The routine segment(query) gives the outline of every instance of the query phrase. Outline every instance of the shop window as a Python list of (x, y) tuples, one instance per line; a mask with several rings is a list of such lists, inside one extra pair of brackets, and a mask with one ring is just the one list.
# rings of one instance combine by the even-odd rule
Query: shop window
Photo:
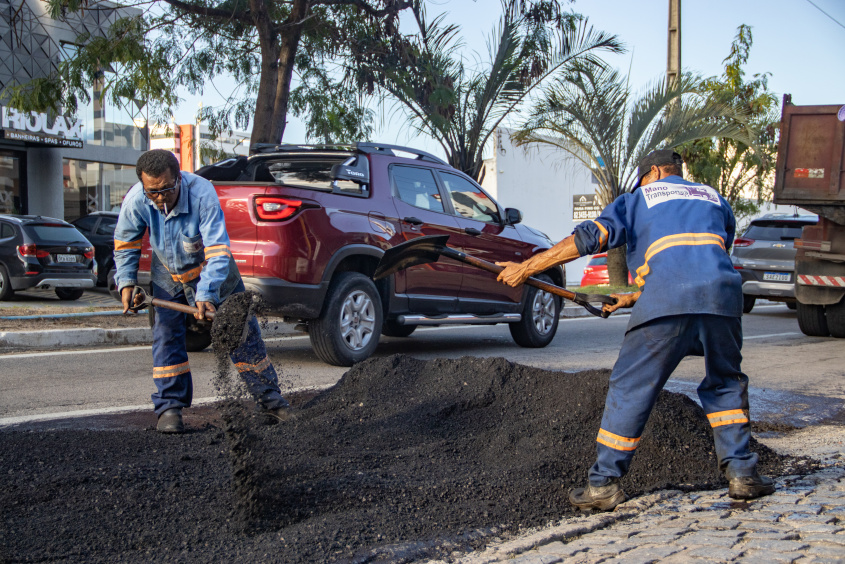
[(0, 213), (5, 214), (22, 214), (26, 213), (23, 197), (22, 185), (24, 177), (22, 168), (24, 160), (21, 153), (9, 151), (0, 151)]
[(95, 211), (117, 211), (129, 189), (138, 181), (135, 167), (131, 166), (84, 161), (73, 159), (63, 159), (64, 175), (64, 220), (71, 221)]

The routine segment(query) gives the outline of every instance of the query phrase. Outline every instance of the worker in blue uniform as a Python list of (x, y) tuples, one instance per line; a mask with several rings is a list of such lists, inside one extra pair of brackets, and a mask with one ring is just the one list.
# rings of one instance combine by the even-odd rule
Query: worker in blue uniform
[(602, 421), (597, 440), (597, 460), (588, 472), (588, 486), (570, 491), (569, 502), (582, 509), (610, 510), (626, 499), (619, 480), (627, 473), (651, 411), (663, 386), (683, 358), (690, 355), (705, 356), (705, 375), (697, 391), (713, 431), (719, 467), (729, 481), (729, 496), (738, 499), (751, 499), (774, 492), (774, 481), (757, 473), (757, 455), (749, 451), (750, 431), (747, 375), (741, 372), (742, 314), (741, 276), (735, 272), (728, 254), (735, 232), (735, 219), (728, 203), (711, 187), (682, 180), (682, 158), (672, 150), (656, 150), (645, 157), (638, 167), (638, 182), (632, 192), (623, 194), (605, 208), (596, 220), (582, 222), (570, 237), (523, 263), (499, 263), (505, 267), (498, 280), (516, 287), (530, 276), (565, 262), (627, 244), (627, 263), (634, 273), (639, 292), (613, 295), (618, 303), (604, 306), (606, 312), (632, 307), (629, 324), (618, 358), (612, 372)]
[[(143, 235), (148, 229), (152, 255), (152, 297), (197, 307), (197, 320), (205, 320), (205, 312), (212, 312), (231, 295), (245, 290), (231, 252), (222, 209), (215, 190), (209, 181), (187, 172), (180, 172), (179, 162), (170, 151), (152, 150), (142, 154), (137, 163), (136, 172), (140, 182), (131, 188), (123, 201), (115, 233), (115, 281), (121, 295), (125, 315), (133, 306), (132, 291), (136, 284)], [(185, 313), (157, 307), (153, 332), (153, 376), (157, 391), (152, 396), (155, 412), (158, 416), (157, 430), (166, 433), (183, 433), (182, 408), (191, 406), (192, 397), (192, 379), (185, 341), (186, 330)], [(290, 419), (290, 406), (280, 393), (276, 373), (267, 356), (257, 320), (253, 315), (248, 321), (248, 331), (245, 340), (230, 356), (247, 387), (272, 423)]]

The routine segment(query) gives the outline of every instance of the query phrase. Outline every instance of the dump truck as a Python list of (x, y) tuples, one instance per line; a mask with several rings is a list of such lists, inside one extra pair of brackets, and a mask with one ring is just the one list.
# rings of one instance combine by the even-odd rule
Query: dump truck
[(800, 331), (809, 336), (829, 336), (845, 339), (845, 232), (845, 104), (800, 106), (792, 104), (791, 94), (783, 97), (782, 117), (774, 186), (773, 201), (777, 204), (798, 206), (819, 216), (818, 224), (803, 227), (801, 238), (793, 241), (796, 249), (795, 268), (795, 296), (797, 300), (797, 315)]

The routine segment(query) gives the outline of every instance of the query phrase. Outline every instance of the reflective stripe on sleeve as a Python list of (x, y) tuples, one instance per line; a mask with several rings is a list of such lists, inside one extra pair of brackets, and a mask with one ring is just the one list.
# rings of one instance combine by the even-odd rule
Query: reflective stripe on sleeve
[(599, 240), (600, 244), (600, 249), (605, 250), (609, 235), (608, 231), (602, 224), (597, 221), (593, 220), (593, 222), (598, 228), (600, 232)]
[(115, 249), (116, 251), (127, 250), (140, 250), (142, 246), (142, 239), (135, 241), (127, 242), (114, 239)]
[(190, 372), (189, 362), (187, 361), (180, 364), (162, 367), (153, 367), (153, 378), (167, 378), (176, 376)]
[(749, 421), (747, 410), (737, 409), (708, 414), (707, 416), (710, 423), (713, 428), (725, 425), (743, 423), (748, 423)]
[(600, 428), (596, 441), (612, 449), (623, 451), (632, 451), (636, 449), (641, 438), (627, 438), (609, 432)]
[(238, 372), (250, 372), (261, 373), (272, 365), (268, 357), (264, 357), (262, 360), (257, 363), (253, 364), (243, 362), (241, 363), (236, 363), (235, 365)]
[(205, 260), (215, 257), (220, 256), (232, 256), (230, 249), (227, 245), (216, 245), (205, 248)]
[(650, 245), (645, 254), (645, 263), (636, 270), (637, 276), (635, 280), (638, 287), (642, 288), (645, 283), (644, 277), (650, 273), (650, 267), (648, 261), (657, 254), (671, 247), (682, 246), (716, 245), (725, 250), (724, 240), (720, 235), (709, 233), (684, 233), (667, 236), (659, 239)]

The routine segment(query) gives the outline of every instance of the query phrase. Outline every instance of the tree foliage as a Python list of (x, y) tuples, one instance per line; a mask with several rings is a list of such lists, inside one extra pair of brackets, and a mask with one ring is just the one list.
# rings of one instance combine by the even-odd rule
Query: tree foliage
[[(384, 42), (397, 33), (397, 14), (419, 0), (147, 0), (137, 3), (126, 0), (118, 6), (141, 8), (133, 11), (121, 10), (121, 17), (103, 37), (79, 36), (74, 54), (62, 61), (55, 75), (7, 87), (3, 94), (11, 106), (24, 110), (75, 112), (79, 102), (88, 103), (93, 86), (100, 83), (103, 96), (109, 103), (122, 104), (126, 99), (149, 102), (153, 121), (168, 122), (179, 100), (175, 92), (182, 86), (192, 93), (201, 93), (217, 76), (236, 86), (223, 94), (230, 101), (220, 108), (204, 107), (201, 118), (217, 131), (233, 126), (245, 128), (252, 122), (252, 143), (282, 141), (289, 111), (306, 115), (309, 135), (324, 141), (345, 140), (368, 135), (372, 114), (364, 109), (363, 102), (351, 89), (351, 83), (337, 70), (346, 68), (341, 64), (363, 40)], [(59, 19), (66, 13), (81, 10), (113, 10), (109, 5), (92, 0), (48, 0), (52, 17)], [(300, 83), (292, 92), (293, 75)]]
[[(541, 143), (557, 147), (567, 152), (590, 168), (598, 181), (597, 197), (603, 208), (621, 194), (630, 191), (636, 181), (638, 162), (654, 149), (675, 147), (697, 139), (716, 137), (727, 137), (750, 143), (749, 132), (743, 116), (730, 105), (717, 103), (702, 91), (702, 79), (689, 73), (682, 74), (671, 85), (665, 80), (657, 80), (638, 95), (632, 93), (626, 78), (613, 69), (589, 64), (576, 64), (545, 88), (542, 96), (514, 137), (517, 144)], [(625, 285), (627, 281), (627, 267), (623, 249), (611, 249), (608, 253), (608, 269), (611, 285)]]
[(527, 96), (564, 66), (576, 60), (599, 64), (599, 52), (622, 52), (622, 47), (616, 37), (593, 29), (586, 20), (575, 14), (564, 12), (557, 1), (541, 0), (504, 0), (501, 19), (489, 42), (489, 60), (472, 64), (458, 53), (460, 28), (446, 24), (442, 14), (429, 22), (421, 5), (412, 9), (419, 32), (376, 47), (367, 44), (358, 55), (356, 72), (358, 84), (371, 93), (379, 91), (400, 108), (416, 130), (437, 140), (445, 151), (449, 164), (477, 179), (483, 170), (482, 153), (491, 134), (504, 119), (520, 108)]
[(721, 76), (708, 79), (703, 83), (703, 90), (717, 103), (734, 105), (750, 126), (755, 147), (733, 138), (719, 137), (699, 139), (682, 145), (678, 149), (683, 156), (691, 176), (695, 181), (709, 185), (717, 189), (731, 205), (738, 220), (758, 213), (762, 202), (770, 200), (777, 151), (776, 134), (779, 121), (778, 100), (774, 94), (768, 91), (768, 73), (754, 74), (751, 80), (746, 80), (744, 67), (747, 62), (753, 41), (751, 29), (748, 25), (740, 25), (732, 45), (730, 54), (724, 60), (724, 72)]

